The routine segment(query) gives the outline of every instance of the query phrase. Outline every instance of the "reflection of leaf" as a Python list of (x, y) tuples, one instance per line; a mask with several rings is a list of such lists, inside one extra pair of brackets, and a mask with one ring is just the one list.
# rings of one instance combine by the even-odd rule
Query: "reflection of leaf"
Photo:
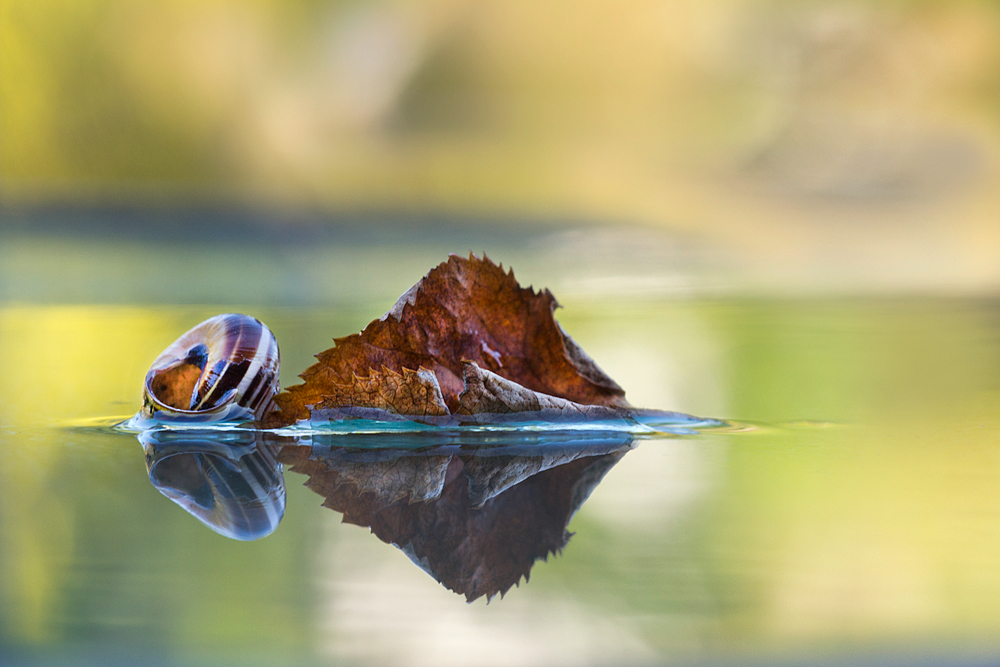
[(397, 414), (441, 415), (442, 404), (454, 412), (460, 407), (460, 396), (467, 388), (462, 376), (469, 361), (531, 391), (588, 405), (625, 406), (624, 391), (595, 364), (557, 324), (552, 314), (558, 304), (547, 289), (539, 293), (519, 286), (512, 274), (488, 260), (471, 256), (467, 259), (455, 256), (432, 270), (401, 297), (390, 311), (359, 333), (335, 340), (335, 346), (317, 356), (318, 362), (302, 373), (303, 384), (291, 387), (275, 399), (279, 409), (268, 418), (266, 426), (278, 426), (309, 418), (314, 408), (332, 409), (342, 407), (375, 408)]
[[(339, 487), (352, 486), (356, 494), (370, 493), (375, 506), (383, 507), (398, 501), (416, 502), (431, 500), (439, 496), (445, 481), (446, 470), (451, 459), (450, 455), (427, 455), (410, 458), (393, 458), (377, 460), (360, 460), (329, 454), (325, 457), (313, 456), (312, 449), (304, 446), (286, 446), (281, 450), (280, 461), (291, 466), (290, 470), (309, 476), (305, 486), (320, 495), (330, 499)], [(328, 502), (323, 505), (333, 508)]]
[(305, 485), (325, 498), (323, 505), (343, 514), (343, 522), (369, 527), (377, 537), (402, 549), (412, 560), (448, 588), (471, 599), (503, 593), (528, 575), (535, 561), (560, 551), (570, 538), (565, 526), (607, 471), (630, 449), (631, 436), (615, 434), (554, 446), (541, 443), (524, 448), (498, 447), (485, 450), (463, 450), (461, 445), (441, 446), (425, 452), (284, 446), (278, 457), (292, 471), (309, 476)]

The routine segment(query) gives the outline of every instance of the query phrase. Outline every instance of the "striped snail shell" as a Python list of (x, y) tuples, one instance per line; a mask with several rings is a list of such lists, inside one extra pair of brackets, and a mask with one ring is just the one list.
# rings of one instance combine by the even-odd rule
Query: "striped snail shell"
[(265, 325), (253, 317), (239, 314), (222, 314), (211, 318), (194, 327), (163, 351), (153, 363), (145, 378), (143, 407), (137, 416), (159, 421), (208, 422), (224, 421), (259, 420), (273, 408), (273, 399), (279, 388), (280, 355), (275, 337)]

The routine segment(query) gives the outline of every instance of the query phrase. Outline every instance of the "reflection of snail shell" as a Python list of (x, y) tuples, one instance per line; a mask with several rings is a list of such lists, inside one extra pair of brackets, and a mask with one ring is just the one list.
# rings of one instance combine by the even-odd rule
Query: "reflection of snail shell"
[(154, 362), (145, 378), (142, 417), (164, 421), (194, 421), (198, 422), (260, 419), (271, 409), (273, 396), (277, 393), (280, 360), (278, 345), (271, 331), (257, 319), (241, 314), (222, 314), (208, 319), (187, 332), (165, 350)]
[(146, 431), (138, 436), (145, 450), (150, 481), (161, 493), (186, 510), (215, 532), (237, 540), (254, 540), (267, 536), (276, 529), (284, 514), (286, 494), (281, 465), (276, 462), (272, 448), (258, 439), (253, 431), (217, 433), (202, 431), (187, 430), (180, 433)]

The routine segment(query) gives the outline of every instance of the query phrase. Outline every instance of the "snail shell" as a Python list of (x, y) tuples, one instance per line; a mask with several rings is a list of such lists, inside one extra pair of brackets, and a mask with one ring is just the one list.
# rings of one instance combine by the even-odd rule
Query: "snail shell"
[(273, 408), (273, 399), (279, 388), (280, 355), (276, 339), (270, 330), (257, 319), (242, 314), (222, 314), (211, 318), (192, 328), (166, 349), (153, 363), (145, 378), (143, 407), (139, 416), (159, 421), (183, 421), (206, 422), (260, 419)]

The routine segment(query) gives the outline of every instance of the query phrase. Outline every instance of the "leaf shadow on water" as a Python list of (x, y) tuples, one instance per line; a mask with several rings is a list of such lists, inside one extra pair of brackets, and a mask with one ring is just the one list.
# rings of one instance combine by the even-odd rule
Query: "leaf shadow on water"
[(324, 498), (322, 505), (343, 515), (343, 522), (370, 528), (379, 539), (400, 548), (411, 560), (447, 588), (472, 601), (483, 596), (489, 599), (528, 578), (534, 562), (560, 552), (569, 542), (568, 523), (608, 471), (635, 446), (634, 435), (622, 432), (486, 433), (430, 433), (287, 436), (261, 431), (190, 430), (147, 431), (136, 436), (143, 446), (151, 482), (162, 493), (218, 533), (237, 540), (255, 540), (275, 531), (286, 509), (283, 467), (307, 477), (304, 485)]

